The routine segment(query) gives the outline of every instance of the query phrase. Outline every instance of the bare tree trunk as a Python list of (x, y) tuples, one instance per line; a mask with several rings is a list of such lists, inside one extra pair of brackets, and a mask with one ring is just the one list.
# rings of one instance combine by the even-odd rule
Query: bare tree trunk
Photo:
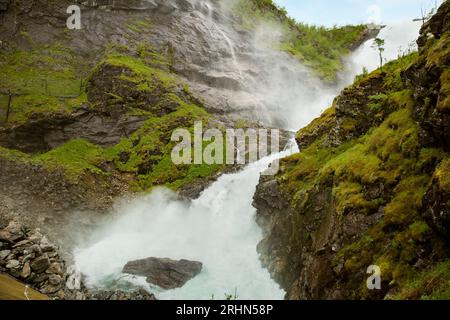
[(383, 70), (383, 59), (381, 51), (379, 52), (380, 60), (380, 66), (382, 72)]
[(8, 92), (8, 101), (6, 113), (6, 118), (5, 122), (8, 122), (9, 118), (11, 103), (12, 99), (12, 95), (10, 89)]

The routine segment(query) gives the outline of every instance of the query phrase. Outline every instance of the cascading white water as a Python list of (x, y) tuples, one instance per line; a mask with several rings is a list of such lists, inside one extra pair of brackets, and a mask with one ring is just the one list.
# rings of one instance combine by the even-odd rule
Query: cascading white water
[(234, 47), (234, 45), (229, 37), (225, 34), (223, 30), (222, 30), (215, 24), (213, 24), (217, 31), (220, 33), (227, 44), (229, 48), (231, 57), (232, 57), (233, 63), (235, 66), (240, 76), (242, 77), (242, 72), (239, 64), (237, 58), (236, 53)]
[[(285, 293), (270, 277), (268, 271), (262, 268), (256, 250), (256, 245), (262, 238), (261, 231), (254, 221), (256, 211), (252, 206), (252, 198), (261, 172), (276, 158), (286, 156), (296, 149), (270, 156), (248, 166), (244, 171), (223, 176), (203, 193), (200, 198), (189, 203), (178, 201), (173, 193), (164, 189), (160, 189), (123, 207), (118, 217), (105, 227), (98, 231), (100, 240), (85, 248), (77, 250), (75, 254), (76, 265), (87, 277), (89, 285), (110, 287), (114, 283), (124, 286), (129, 283), (147, 287), (161, 299), (209, 299), (213, 296), (222, 300), (225, 294), (237, 294), (239, 299), (282, 299)], [(149, 287), (144, 278), (125, 276), (120, 272), (127, 261), (148, 257), (168, 257), (174, 259), (189, 259), (203, 262), (203, 272), (180, 289), (163, 291), (155, 287)]]
[[(255, 247), (262, 237), (261, 231), (255, 221), (255, 209), (251, 206), (253, 195), (261, 173), (274, 158), (286, 156), (289, 152), (284, 152), (261, 160), (248, 166), (239, 173), (225, 175), (203, 192), (199, 199), (189, 202), (181, 202), (172, 192), (162, 189), (156, 190), (151, 194), (122, 206), (117, 215), (109, 222), (95, 232), (95, 240), (78, 248), (74, 254), (76, 266), (87, 278), (88, 285), (103, 288), (127, 287), (131, 284), (147, 287), (161, 299), (209, 299), (213, 296), (220, 299), (226, 294), (234, 294), (236, 289), (238, 299), (282, 299), (285, 293), (271, 278), (267, 270), (262, 268)], [(378, 55), (370, 46), (372, 41), (368, 41), (351, 59), (352, 68), (346, 74), (346, 81), (338, 87), (325, 89), (316, 80), (306, 81), (280, 76), (288, 74), (295, 76), (291, 61), (273, 67), (280, 69), (272, 74), (274, 78), (261, 87), (259, 94), (270, 100), (282, 99), (287, 104), (280, 109), (288, 119), (287, 126), (306, 124), (331, 104), (332, 98), (360, 72), (363, 66), (373, 70), (378, 64)], [(187, 283), (183, 288), (165, 291), (148, 285), (143, 278), (125, 275), (120, 271), (128, 261), (149, 257), (198, 260), (202, 262), (204, 266), (201, 274)], [(406, 47), (417, 34), (417, 25), (405, 24), (398, 28), (386, 27), (380, 36), (386, 39), (386, 57), (390, 59), (396, 58), (399, 46)], [(233, 59), (236, 59), (233, 43), (227, 43)], [(400, 31), (411, 30), (411, 36), (396, 36)], [(229, 40), (225, 33), (217, 26), (225, 41)], [(311, 87), (319, 91), (312, 94)]]
[[(219, 26), (215, 23), (213, 19), (214, 9), (212, 4), (208, 2), (204, 2), (204, 7), (206, 8), (207, 14), (206, 12), (206, 17), (209, 23), (221, 36), (223, 40), (225, 40), (229, 50), (229, 54), (230, 54), (237, 72), (238, 72), (241, 78), (242, 78), (242, 73), (240, 65), (238, 61), (234, 44), (232, 41)], [(211, 35), (213, 35), (212, 34), (211, 30), (209, 30)]]

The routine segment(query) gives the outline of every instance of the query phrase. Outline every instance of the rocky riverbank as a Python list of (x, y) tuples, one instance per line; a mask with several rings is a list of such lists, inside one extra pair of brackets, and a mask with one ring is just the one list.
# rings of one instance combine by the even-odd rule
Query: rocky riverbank
[[(12, 276), (22, 283), (23, 283), (52, 299), (65, 300), (155, 300), (155, 296), (142, 289), (131, 292), (127, 292), (118, 290), (114, 291), (94, 291), (87, 289), (83, 282), (83, 277), (74, 268), (68, 267), (67, 263), (63, 260), (59, 253), (60, 249), (49, 241), (47, 237), (43, 235), (39, 229), (30, 229), (16, 220), (11, 220), (6, 227), (0, 230), (0, 273), (5, 273)], [(11, 287), (9, 286), (3, 286), (2, 282), (7, 280), (2, 278), (0, 281), (0, 291)], [(3, 293), (7, 295), (8, 291)]]

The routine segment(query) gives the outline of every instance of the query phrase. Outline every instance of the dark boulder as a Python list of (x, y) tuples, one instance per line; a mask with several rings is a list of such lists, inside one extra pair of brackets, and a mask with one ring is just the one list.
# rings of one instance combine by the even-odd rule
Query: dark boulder
[(147, 282), (158, 286), (164, 289), (170, 289), (179, 288), (185, 285), (190, 280), (199, 274), (202, 269), (202, 262), (184, 260), (184, 259), (177, 261), (166, 258), (148, 258), (145, 259), (128, 262), (123, 269), (123, 273), (133, 274), (134, 275), (147, 277)]

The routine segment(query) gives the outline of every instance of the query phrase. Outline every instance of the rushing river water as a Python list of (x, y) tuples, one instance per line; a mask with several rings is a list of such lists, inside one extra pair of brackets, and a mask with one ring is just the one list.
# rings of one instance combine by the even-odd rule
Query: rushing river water
[[(249, 165), (241, 172), (224, 175), (203, 192), (199, 199), (189, 202), (181, 202), (172, 192), (162, 189), (156, 190), (149, 195), (122, 206), (111, 222), (96, 231), (96, 241), (80, 247), (75, 253), (75, 266), (85, 275), (89, 286), (107, 288), (126, 287), (138, 285), (146, 287), (161, 299), (223, 299), (225, 294), (237, 294), (239, 299), (282, 299), (285, 293), (271, 278), (267, 270), (263, 269), (255, 248), (262, 237), (261, 231), (255, 221), (256, 210), (252, 206), (252, 200), (261, 173), (276, 158), (283, 157), (298, 150), (294, 148)], [(122, 274), (121, 270), (128, 261), (150, 257), (197, 260), (203, 262), (203, 269), (200, 275), (187, 283), (183, 288), (165, 291), (147, 284), (145, 279)], [(308, 101), (306, 121), (310, 121), (331, 104), (332, 100), (344, 86), (349, 84), (364, 66), (371, 70), (375, 69), (379, 60), (369, 41), (351, 57), (345, 83), (327, 92), (316, 101), (311, 102), (306, 89), (304, 101)], [(420, 24), (407, 23), (386, 27), (380, 35), (386, 39), (386, 51), (385, 56), (388, 60), (395, 59), (401, 50), (405, 50), (417, 35)], [(298, 106), (302, 106), (302, 101), (298, 101), (297, 108), (288, 113), (303, 119), (290, 119), (300, 124), (305, 122), (305, 115), (298, 111)], [(233, 59), (238, 63), (233, 50)]]
[(263, 159), (250, 165), (244, 170), (238, 173), (225, 175), (203, 192), (200, 198), (189, 203), (178, 201), (173, 193), (167, 190), (161, 189), (124, 207), (120, 217), (101, 231), (104, 238), (90, 247), (77, 251), (76, 262), (81, 271), (88, 276), (89, 285), (111, 285), (113, 279), (147, 286), (145, 279), (128, 276), (124, 278), (120, 271), (129, 260), (151, 257), (169, 257), (173, 259), (188, 259), (203, 262), (203, 272), (180, 289), (166, 291), (162, 291), (157, 288), (150, 288), (160, 299), (209, 299), (213, 296), (219, 299), (224, 298), (224, 294), (237, 294), (239, 299), (283, 299), (284, 293), (270, 277), (269, 272), (262, 268), (256, 250), (256, 245), (262, 238), (261, 230), (255, 222), (256, 209), (252, 207), (252, 199), (261, 172), (277, 157), (285, 156), (297, 149), (293, 149)]

